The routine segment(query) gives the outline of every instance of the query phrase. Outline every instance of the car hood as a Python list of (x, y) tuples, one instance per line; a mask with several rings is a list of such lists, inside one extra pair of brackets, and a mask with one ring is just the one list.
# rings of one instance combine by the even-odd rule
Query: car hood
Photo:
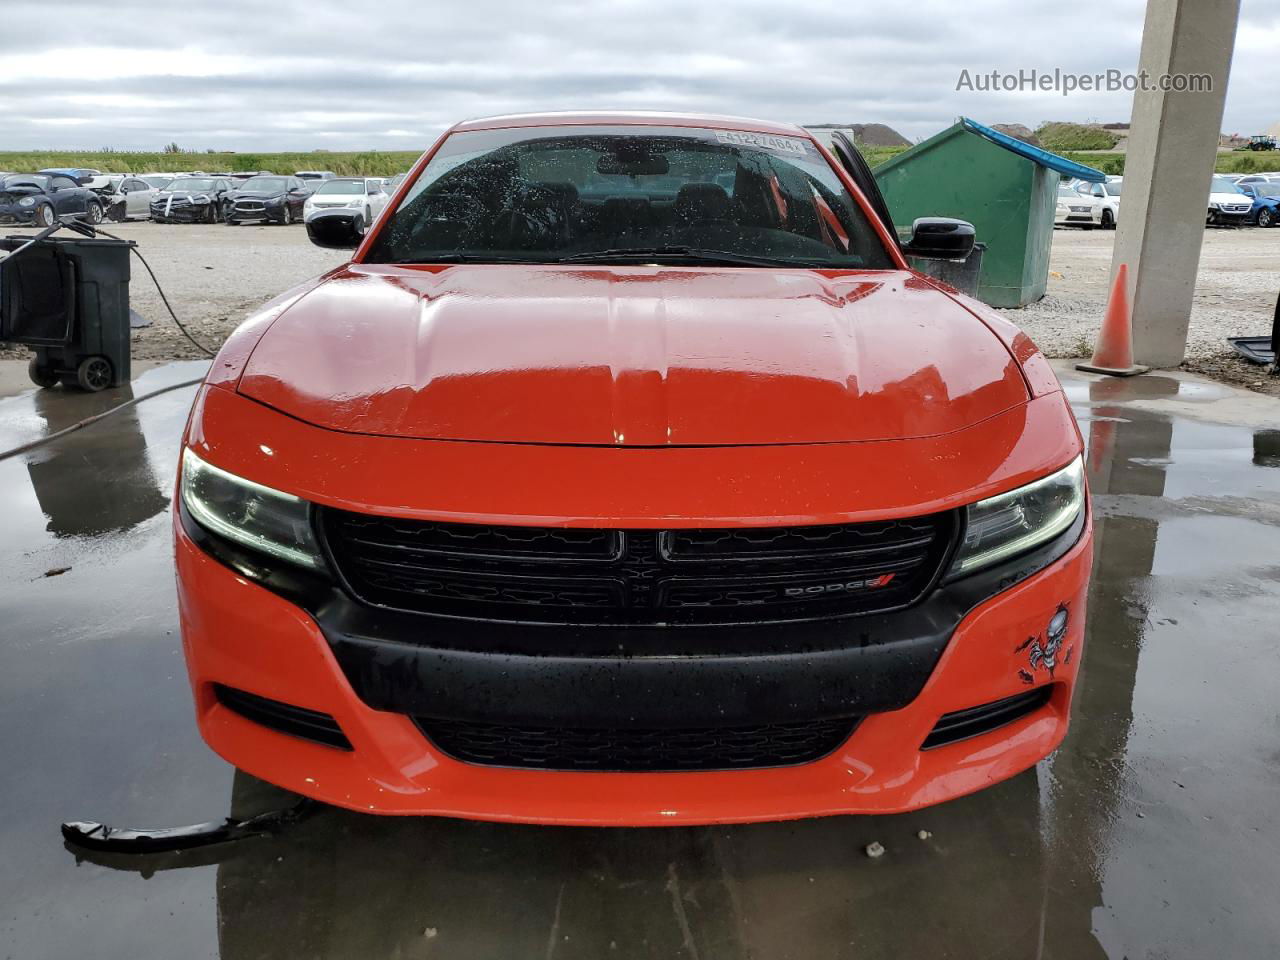
[(348, 266), (320, 284), (279, 317), (258, 342), (239, 382), (240, 393), (297, 418), (331, 430), (412, 438), (534, 443), (653, 446), (846, 442), (941, 435), (975, 424), (1029, 399), (1021, 372), (1002, 343), (974, 314), (912, 273), (895, 271), (835, 273), (783, 269), (462, 265), (436, 269)]
[(285, 191), (278, 191), (233, 190), (230, 195), (233, 199), (270, 199), (282, 197)]

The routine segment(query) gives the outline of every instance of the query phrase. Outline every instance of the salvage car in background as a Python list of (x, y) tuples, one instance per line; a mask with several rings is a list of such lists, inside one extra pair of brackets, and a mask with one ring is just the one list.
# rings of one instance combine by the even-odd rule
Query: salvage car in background
[(1066, 185), (1058, 187), (1058, 196), (1055, 212), (1055, 226), (1079, 226), (1086, 230), (1101, 225), (1104, 205), (1101, 199), (1077, 191)]
[(1238, 225), (1250, 222), (1253, 206), (1253, 198), (1245, 194), (1237, 184), (1223, 176), (1216, 175), (1212, 177), (1207, 207), (1206, 223), (1214, 225)]
[(356, 249), (351, 262), (282, 295), (228, 338), (196, 397), (182, 443), (173, 525), (183, 644), (200, 732), (219, 755), (269, 783), (358, 811), (584, 825), (679, 825), (910, 810), (982, 789), (1032, 767), (1063, 741), (1082, 657), (1093, 540), (1079, 429), (1051, 366), (1006, 317), (910, 268), (908, 258), (963, 260), (975, 245), (972, 224), (922, 216), (902, 243), (872, 174), (851, 143), (836, 161), (802, 128), (733, 117), (541, 114), (470, 121), (448, 130), (362, 241), (339, 214), (316, 215), (306, 226), (318, 246)]
[(301, 171), (296, 171), (294, 175), (300, 179), (306, 181), (316, 181), (332, 179), (338, 176), (332, 171), (306, 170)]
[(1248, 217), (1248, 221), (1264, 228), (1274, 227), (1280, 220), (1280, 181), (1256, 181), (1243, 184), (1240, 188), (1243, 194), (1251, 200), (1252, 206)]
[(267, 175), (254, 177), (235, 187), (228, 198), (224, 218), (228, 226), (253, 221), (273, 222), (287, 225), (302, 220), (304, 205), (311, 192), (296, 176)]
[(304, 220), (308, 221), (317, 214), (328, 211), (344, 210), (359, 218), (354, 225), (357, 233), (362, 235), (382, 211), (388, 200), (381, 178), (337, 178), (324, 181), (306, 201), (304, 209)]
[(101, 170), (90, 168), (45, 168), (36, 172), (47, 175), (60, 175), (70, 177), (82, 185), (86, 185), (89, 180), (103, 175)]
[(1100, 226), (1105, 229), (1114, 229), (1118, 221), (1120, 201), (1123, 183), (1123, 178), (1119, 176), (1108, 176), (1104, 183), (1090, 183), (1086, 181), (1078, 181), (1073, 185), (1075, 190), (1083, 195), (1093, 197), (1101, 203)]
[(215, 223), (222, 217), (224, 205), (232, 186), (225, 177), (179, 177), (170, 182), (165, 189), (157, 192), (150, 204), (151, 218), (158, 223), (173, 222), (194, 222)]
[(134, 218), (146, 219), (150, 217), (150, 204), (159, 191), (147, 181), (134, 175), (115, 175), (107, 178), (107, 184), (100, 188), (91, 186), (101, 197), (106, 208), (107, 218), (118, 222)]
[(10, 174), (0, 181), (0, 223), (29, 223), (41, 226), (51, 226), (56, 218), (69, 216), (83, 219), (95, 224), (102, 221), (104, 213), (104, 203), (95, 193), (71, 176), (59, 173), (51, 174), (38, 173), (34, 174)]

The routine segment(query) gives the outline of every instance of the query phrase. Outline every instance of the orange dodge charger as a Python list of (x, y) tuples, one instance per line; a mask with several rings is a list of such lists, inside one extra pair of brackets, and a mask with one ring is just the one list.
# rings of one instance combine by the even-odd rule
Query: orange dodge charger
[(830, 150), (798, 127), (734, 118), (664, 114), (546, 114), (462, 122), (439, 138), (373, 224), (343, 207), (309, 220), (312, 242), (355, 251), (349, 263), (280, 296), (230, 336), (198, 393), (185, 436), (173, 518), (183, 639), (201, 734), (223, 758), (259, 778), (328, 803), (362, 811), (581, 825), (694, 824), (911, 810), (974, 791), (1029, 768), (1063, 740), (1082, 650), (1092, 534), (1079, 431), (1053, 371), (1028, 338), (984, 305), (909, 267), (907, 258), (965, 259), (975, 240), (967, 222), (921, 218), (902, 242), (864, 161), (839, 135)]

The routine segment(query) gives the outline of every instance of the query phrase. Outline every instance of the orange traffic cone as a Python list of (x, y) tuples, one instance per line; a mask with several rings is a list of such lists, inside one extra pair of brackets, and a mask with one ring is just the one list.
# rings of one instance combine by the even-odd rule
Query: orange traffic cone
[(1081, 371), (1119, 376), (1130, 376), (1147, 372), (1150, 368), (1133, 363), (1130, 308), (1127, 293), (1127, 264), (1121, 263), (1118, 267), (1112, 291), (1108, 303), (1097, 346), (1090, 362), (1077, 364), (1075, 368)]

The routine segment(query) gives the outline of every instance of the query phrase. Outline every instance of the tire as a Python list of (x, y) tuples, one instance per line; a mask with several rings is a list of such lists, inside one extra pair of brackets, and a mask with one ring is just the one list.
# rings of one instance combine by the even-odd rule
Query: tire
[(61, 378), (48, 367), (41, 365), (36, 357), (32, 357), (29, 362), (28, 371), (30, 380), (40, 388), (49, 388), (57, 385)]
[(239, 221), (232, 219), (228, 216), (224, 221), (225, 226), (237, 226)]
[(41, 205), (37, 208), (36, 215), (36, 224), (42, 228), (52, 226), (56, 220), (54, 209), (51, 204), (46, 203)]
[(1259, 211), (1257, 219), (1257, 226), (1264, 228), (1269, 228), (1276, 225), (1276, 213), (1268, 208), (1264, 208)]
[(91, 356), (83, 359), (79, 364), (76, 371), (76, 384), (83, 390), (87, 392), (98, 392), (110, 385), (113, 377), (113, 372), (111, 364), (104, 356)]
[(286, 202), (284, 207), (281, 224), (287, 226), (293, 225), (294, 220), (292, 210), (288, 203)]
[(1110, 209), (1103, 209), (1101, 217), (1101, 225), (1102, 229), (1106, 230), (1115, 229), (1115, 219)]
[(93, 225), (100, 224), (103, 220), (103, 209), (100, 203), (96, 201), (89, 201), (86, 208), (86, 218), (89, 223)]

